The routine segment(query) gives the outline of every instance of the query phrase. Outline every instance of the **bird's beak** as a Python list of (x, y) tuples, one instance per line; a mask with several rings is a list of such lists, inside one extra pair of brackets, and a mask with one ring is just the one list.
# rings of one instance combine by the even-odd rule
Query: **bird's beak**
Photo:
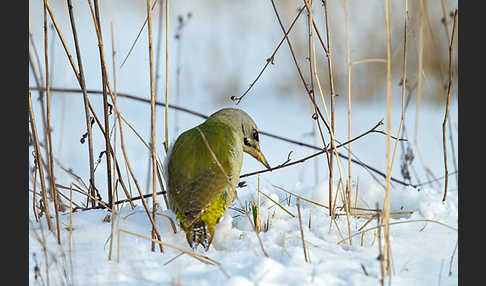
[(271, 169), (270, 165), (268, 163), (263, 154), (259, 149), (256, 153), (257, 153), (256, 159), (262, 163), (263, 165), (269, 169)]

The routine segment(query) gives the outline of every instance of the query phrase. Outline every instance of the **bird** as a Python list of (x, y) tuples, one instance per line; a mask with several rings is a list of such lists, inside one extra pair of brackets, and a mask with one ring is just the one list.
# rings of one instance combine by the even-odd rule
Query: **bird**
[(223, 108), (210, 115), (204, 122), (180, 134), (175, 141), (168, 152), (166, 164), (167, 196), (168, 206), (175, 215), (185, 233), (188, 244), (195, 251), (200, 244), (207, 252), (213, 239), (216, 224), (236, 198), (235, 188), (239, 180), (243, 159), (243, 152), (247, 153), (263, 164), (267, 168), (272, 170), (260, 148), (259, 134), (255, 121), (244, 111), (237, 108)]

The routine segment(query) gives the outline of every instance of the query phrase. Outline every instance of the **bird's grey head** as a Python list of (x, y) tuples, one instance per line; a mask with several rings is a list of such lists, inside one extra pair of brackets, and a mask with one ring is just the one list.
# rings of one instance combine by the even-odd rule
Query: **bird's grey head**
[(268, 168), (271, 168), (262, 153), (260, 147), (260, 141), (258, 129), (255, 122), (253, 120), (246, 112), (240, 109), (234, 108), (224, 108), (211, 115), (211, 117), (215, 116), (221, 118), (223, 118), (231, 123), (238, 133), (240, 133), (244, 151), (252, 156), (259, 161)]

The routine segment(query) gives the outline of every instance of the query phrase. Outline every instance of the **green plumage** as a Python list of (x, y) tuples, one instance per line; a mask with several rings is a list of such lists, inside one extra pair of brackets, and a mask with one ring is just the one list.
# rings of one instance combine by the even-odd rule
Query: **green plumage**
[[(169, 206), (176, 215), (181, 224), (182, 229), (186, 232), (186, 238), (192, 247), (202, 244), (207, 250), (211, 242), (214, 234), (214, 229), (219, 219), (225, 212), (227, 207), (231, 205), (235, 199), (234, 188), (238, 182), (243, 159), (243, 152), (252, 153), (248, 150), (251, 146), (259, 152), (258, 140), (250, 139), (254, 146), (245, 143), (251, 142), (247, 138), (252, 131), (256, 132), (256, 125), (248, 115), (239, 109), (227, 108), (216, 112), (200, 125), (186, 131), (177, 138), (170, 152), (167, 166), (168, 178), (168, 196)], [(208, 148), (200, 132), (204, 134), (208, 144), (223, 168), (223, 173)]]

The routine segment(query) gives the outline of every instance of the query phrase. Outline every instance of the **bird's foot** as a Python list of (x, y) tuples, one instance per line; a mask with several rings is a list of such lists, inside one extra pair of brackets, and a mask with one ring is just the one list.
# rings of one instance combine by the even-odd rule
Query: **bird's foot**
[(197, 226), (194, 227), (192, 231), (191, 247), (194, 252), (196, 251), (199, 244), (206, 250), (204, 251), (208, 251), (210, 243), (208, 238), (208, 234), (207, 227), (203, 222), (201, 225)]

